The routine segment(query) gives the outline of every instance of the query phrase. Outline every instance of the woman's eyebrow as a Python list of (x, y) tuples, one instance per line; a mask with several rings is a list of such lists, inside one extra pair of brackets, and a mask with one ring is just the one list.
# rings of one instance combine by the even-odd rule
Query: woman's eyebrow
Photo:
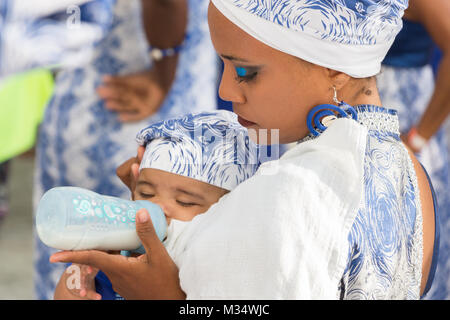
[(175, 191), (178, 192), (183, 193), (190, 196), (197, 198), (201, 200), (205, 200), (205, 198), (200, 194), (194, 193), (190, 191), (185, 190), (180, 188), (176, 188)]
[(233, 61), (237, 61), (249, 63), (251, 61), (245, 60), (247, 59), (240, 58), (230, 55), (220, 54), (221, 57), (225, 59)]

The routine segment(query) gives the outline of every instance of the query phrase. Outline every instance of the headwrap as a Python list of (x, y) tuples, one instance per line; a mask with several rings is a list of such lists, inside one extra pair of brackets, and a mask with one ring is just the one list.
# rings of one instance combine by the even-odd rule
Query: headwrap
[(257, 145), (249, 139), (247, 130), (237, 122), (237, 116), (232, 112), (222, 110), (214, 112), (207, 112), (185, 115), (184, 117), (162, 121), (149, 126), (138, 133), (136, 140), (140, 145), (147, 146), (140, 166), (140, 170), (144, 168), (153, 168), (181, 175), (205, 182), (228, 190), (232, 189), (255, 173), (258, 167)]
[(401, 18), (408, 5), (408, 0), (273, 0), (212, 0), (213, 4), (223, 15), (240, 28), (256, 39), (273, 48), (315, 64), (345, 73), (356, 78), (363, 78), (373, 76), (380, 72), (381, 63), (402, 26)]

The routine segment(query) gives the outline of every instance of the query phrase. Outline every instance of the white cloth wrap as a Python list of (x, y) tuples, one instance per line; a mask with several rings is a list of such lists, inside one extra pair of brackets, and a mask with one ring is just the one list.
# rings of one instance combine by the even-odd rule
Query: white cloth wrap
[[(231, 192), (224, 196), (205, 213), (195, 217), (176, 238), (176, 244), (168, 250), (178, 267), (181, 286), (189, 299), (338, 299), (338, 286), (348, 259), (348, 234), (356, 216), (363, 190), (363, 167), (366, 144), (367, 129), (353, 120), (337, 119), (319, 138), (299, 144), (284, 154), (278, 162), (268, 162), (262, 165), (255, 175), (238, 186)], [(274, 167), (279, 171), (274, 174)]]
[[(315, 64), (345, 73), (356, 78), (364, 78), (376, 75), (380, 72), (381, 63), (386, 55), (402, 25), (401, 17), (404, 11), (391, 10), (395, 15), (384, 19), (383, 13), (386, 9), (386, 5), (374, 6), (373, 13), (364, 18), (360, 18), (355, 12), (342, 5), (334, 5), (335, 11), (320, 9), (312, 9), (307, 0), (300, 0), (286, 4), (281, 10), (289, 18), (289, 14), (294, 15), (294, 11), (303, 14), (306, 21), (300, 28), (291, 22), (300, 20), (296, 17), (291, 18), (290, 24), (275, 23), (250, 12), (236, 5), (244, 3), (249, 6), (255, 3), (250, 1), (212, 0), (213, 4), (225, 17), (254, 38), (275, 49)], [(260, 1), (259, 5), (263, 7), (265, 15), (275, 15), (276, 6), (284, 6), (280, 3), (274, 4), (265, 3), (271, 1)], [(400, 1), (399, 6), (403, 5), (404, 0)], [(338, 38), (337, 33), (341, 33)]]

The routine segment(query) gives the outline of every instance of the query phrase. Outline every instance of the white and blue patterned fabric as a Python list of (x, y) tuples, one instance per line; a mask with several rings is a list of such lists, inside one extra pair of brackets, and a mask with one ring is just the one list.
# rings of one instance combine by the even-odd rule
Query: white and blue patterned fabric
[[(442, 127), (429, 141), (423, 149), (417, 156), (429, 174), (435, 190), (439, 207), (441, 226), (440, 254), (434, 282), (425, 299), (450, 299), (450, 261), (449, 257), (450, 247), (450, 195), (450, 182), (449, 159), (445, 131)], [(377, 82), (382, 102), (399, 111), (400, 129), (401, 133), (407, 133), (412, 126), (416, 125), (426, 109), (434, 91), (434, 77), (431, 65), (417, 67), (403, 67), (383, 66), (381, 74), (377, 76)]]
[[(422, 215), (417, 180), (413, 165), (405, 148), (401, 142), (398, 118), (396, 110), (367, 105), (356, 107), (359, 122), (369, 128), (365, 158), (363, 199), (348, 237), (349, 243), (348, 261), (339, 290), (342, 299), (420, 299), (420, 293), (423, 243), (422, 238)], [(433, 264), (437, 263), (438, 252), (436, 249), (433, 253)], [(433, 281), (434, 272), (430, 271), (429, 282)]]
[(212, 0), (217, 9), (232, 22), (253, 37), (271, 47), (313, 63), (346, 73), (355, 78), (363, 78), (376, 75), (380, 71), (381, 63), (402, 26), (401, 18), (408, 5), (408, 0), (298, 0), (294, 1), (286, 0)]
[[(225, 196), (205, 214), (195, 217), (177, 241), (176, 263), (179, 269), (180, 284), (189, 299), (419, 299), (422, 275), (423, 238), (422, 227), (422, 211), (416, 174), (409, 153), (399, 137), (399, 125), (396, 111), (373, 105), (355, 105), (358, 122), (348, 119), (337, 119), (319, 136), (310, 135), (280, 157), (276, 174), (265, 172), (269, 163), (262, 164), (256, 174)], [(436, 260), (436, 250), (432, 260)]]
[(55, 2), (51, 0), (39, 0), (37, 5), (30, 5), (30, 1), (22, 0), (0, 0), (0, 81), (4, 76), (38, 67), (46, 67), (50, 68), (61, 67), (67, 68), (82, 65), (90, 60), (94, 52), (94, 44), (102, 38), (112, 22), (112, 17), (108, 15), (97, 14), (97, 12), (106, 12), (110, 11), (116, 0), (93, 1), (89, 0), (64, 0)]
[(140, 170), (147, 168), (157, 169), (189, 177), (228, 190), (232, 190), (239, 184), (254, 175), (258, 167), (258, 152), (256, 144), (250, 140), (247, 129), (241, 126), (237, 120), (237, 115), (229, 111), (222, 110), (214, 112), (206, 112), (194, 114), (190, 114), (180, 118), (172, 119), (153, 124), (139, 133), (136, 139), (140, 145), (147, 146), (140, 166)]
[[(151, 67), (150, 57), (147, 52), (148, 46), (142, 26), (140, 0), (116, 0), (113, 6), (97, 5), (97, 9), (90, 12), (92, 22), (95, 16), (110, 17), (111, 22), (101, 39), (92, 44), (94, 52), (90, 60), (74, 68), (64, 68), (59, 71), (55, 80), (54, 94), (46, 110), (38, 139), (35, 180), (33, 200), (35, 208), (45, 191), (57, 186), (76, 186), (86, 188), (99, 193), (125, 198), (130, 198), (130, 192), (115, 174), (116, 168), (126, 160), (136, 154), (137, 146), (135, 138), (137, 132), (150, 124), (189, 113), (216, 109), (217, 57), (210, 40), (207, 22), (208, 0), (188, 0), (188, 22), (184, 49), (179, 54), (177, 70), (173, 84), (158, 113), (142, 121), (124, 124), (119, 122), (115, 113), (104, 108), (104, 103), (97, 95), (95, 90), (106, 74), (120, 75), (142, 71)], [(55, 286), (64, 269), (64, 264), (49, 264), (49, 256), (56, 251), (46, 246), (35, 236), (34, 276), (36, 297), (40, 299), (52, 299)], [(90, 2), (91, 7), (95, 3), (109, 3), (109, 1), (98, 0)]]

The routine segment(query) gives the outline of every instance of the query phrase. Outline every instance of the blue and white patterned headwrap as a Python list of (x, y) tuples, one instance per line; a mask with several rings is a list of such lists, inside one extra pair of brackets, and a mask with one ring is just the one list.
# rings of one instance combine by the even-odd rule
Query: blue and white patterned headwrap
[(136, 139), (140, 145), (147, 146), (140, 166), (140, 170), (144, 168), (153, 168), (181, 175), (205, 182), (231, 191), (240, 183), (254, 175), (258, 167), (258, 158), (257, 145), (250, 140), (247, 129), (241, 126), (237, 121), (237, 117), (234, 113), (223, 110), (212, 112), (206, 112), (186, 115), (180, 118), (167, 120), (153, 124), (139, 132)]
[(217, 9), (232, 22), (253, 37), (271, 47), (315, 64), (345, 73), (356, 78), (363, 78), (373, 76), (380, 72), (381, 63), (402, 26), (401, 18), (408, 5), (408, 0), (211, 0)]

